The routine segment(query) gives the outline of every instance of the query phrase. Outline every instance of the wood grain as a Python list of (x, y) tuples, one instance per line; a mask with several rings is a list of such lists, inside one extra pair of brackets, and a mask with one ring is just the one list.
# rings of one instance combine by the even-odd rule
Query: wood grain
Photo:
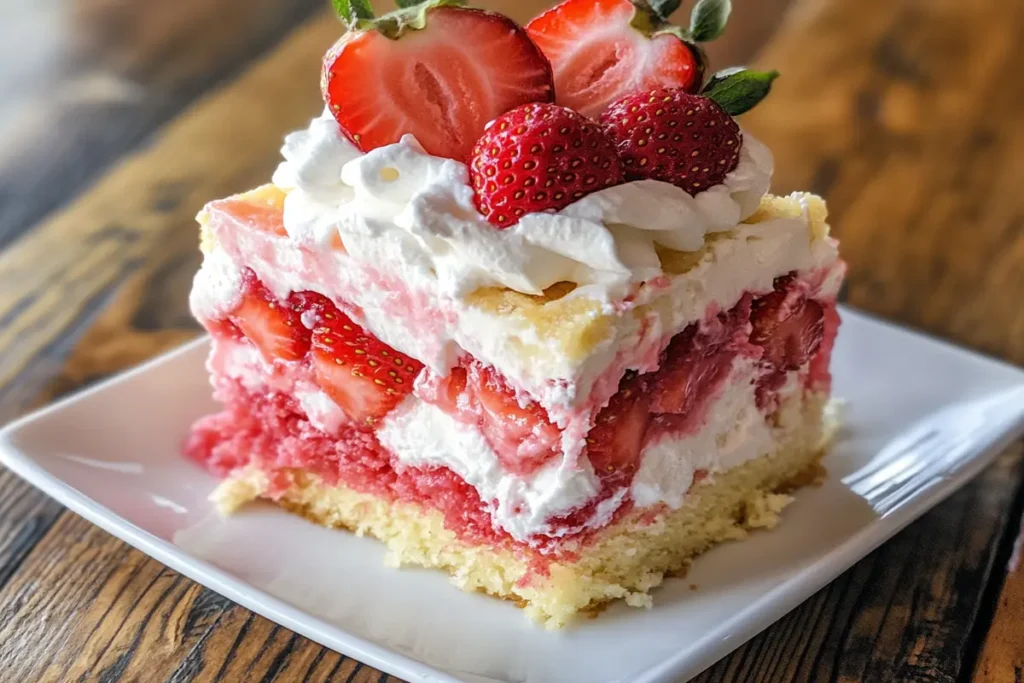
[(1018, 443), (973, 482), (882, 546), (773, 626), (697, 677), (693, 683), (756, 681), (766, 683), (825, 683), (845, 681), (926, 681), (930, 683), (954, 683), (970, 670), (976, 644), (970, 627), (984, 604), (981, 599), (988, 577), (1001, 571), (993, 563), (1007, 537), (1003, 531), (1012, 519), (1010, 512), (1017, 490), (1006, 481), (1019, 482), (1024, 475), (1024, 449)]
[[(318, 102), (315, 76), (306, 81), (291, 77), (295, 73), (314, 73), (319, 57), (336, 36), (337, 22), (323, 18), (307, 26), (275, 53), (272, 69), (254, 67), (201, 109), (206, 117), (191, 116), (166, 128), (157, 144), (131, 157), (83, 196), (71, 211), (61, 213), (32, 231), (31, 238), (17, 241), (0, 253), (0, 406), (0, 421), (12, 418), (33, 404), (182, 341), (197, 329), (187, 314), (187, 286), (198, 261), (193, 216), (208, 197), (229, 194), (262, 181), (275, 163), (281, 134), (305, 122)], [(3, 519), (5, 538), (24, 538), (51, 525), (59, 508), (8, 475), (0, 479), (0, 499), (21, 500), (19, 514)], [(265, 99), (276, 102), (273, 135), (263, 118), (237, 116)], [(10, 572), (24, 553), (0, 554), (0, 577)], [(72, 350), (88, 329), (87, 341), (105, 339), (107, 343)], [(158, 286), (146, 286), (147, 278), (162, 283)], [(232, 151), (245, 148), (244, 156)]]
[[(1024, 615), (1024, 517), (1020, 517), (1015, 541), (1010, 549), (1006, 567), (1007, 574), (1004, 583), (1000, 588), (993, 620), (988, 629), (973, 680), (977, 683), (1001, 683), (1005, 682), (1020, 683), (1024, 680)], [(1020, 500), (1017, 512), (1024, 506), (1024, 500)]]
[(33, 549), (30, 561), (34, 571), (20, 573), (0, 591), (0, 681), (41, 681), (92, 680), (109, 681), (181, 681), (204, 680), (245, 681), (397, 681), (325, 649), (237, 606), (157, 563), (71, 513), (62, 516), (51, 533)]
[(123, 154), (144, 142), (151, 133), (209, 88), (230, 77), (324, 3), (318, 0), (20, 0), (6, 2), (0, 33), (0, 103), (0, 247), (8, 243), (49, 212), (66, 203), (98, 177)]
[[(743, 121), (776, 151), (778, 188), (812, 187), (828, 195), (851, 270), (849, 296), (855, 304), (1017, 361), (1024, 358), (1024, 312), (1011, 296), (1024, 290), (1023, 196), (1024, 168), (1016, 160), (1023, 139), (1013, 124), (1024, 115), (1020, 79), (999, 88), (1024, 58), (1021, 6), (1012, 0), (860, 0), (800, 0), (778, 30), (771, 19), (787, 1), (737, 0), (737, 23), (712, 54), (730, 62), (748, 60), (759, 40), (773, 39), (758, 61), (785, 72), (770, 100)], [(0, 252), (0, 421), (179, 343), (197, 330), (187, 311), (187, 291), (198, 260), (193, 216), (204, 201), (263, 182), (276, 162), (281, 133), (301, 125), (318, 109), (315, 74), (324, 48), (338, 35), (337, 21), (324, 15), (311, 20), (265, 58), (157, 132), (149, 146), (128, 156), (67, 207)], [(252, 614), (175, 574), (43, 498), (2, 472), (0, 487), (0, 680), (377, 680), (380, 675)], [(977, 480), (767, 631), (701, 676), (703, 681), (956, 680), (972, 661), (990, 577), (1000, 575), (993, 563), (1006, 548), (1010, 509), (1024, 474), (1019, 446)], [(151, 82), (177, 82), (203, 64), (197, 61), (150, 72)], [(542, 3), (507, 1), (488, 4), (523, 19)], [(93, 1), (82, 6), (117, 8), (129, 0)], [(1015, 650), (1012, 628), (999, 655)], [(166, 46), (151, 54), (177, 54)]]

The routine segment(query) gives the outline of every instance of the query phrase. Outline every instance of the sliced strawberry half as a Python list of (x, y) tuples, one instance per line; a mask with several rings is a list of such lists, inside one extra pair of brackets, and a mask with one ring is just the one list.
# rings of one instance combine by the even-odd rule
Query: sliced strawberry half
[(631, 372), (621, 382), (618, 391), (598, 415), (592, 428), (587, 436), (586, 454), (606, 490), (613, 490), (629, 485), (637, 469), (641, 450), (650, 419), (651, 396), (644, 377)]
[(519, 475), (529, 474), (560, 452), (561, 431), (551, 422), (545, 409), (534, 401), (528, 400), (521, 404), (513, 391), (502, 378), (492, 368), (473, 363), (468, 370), (469, 385), (479, 407), (480, 426), (505, 469)]
[(776, 279), (774, 291), (753, 301), (750, 319), (753, 328), (749, 341), (764, 348), (762, 359), (776, 369), (784, 371), (797, 370), (813, 356), (821, 345), (825, 330), (824, 312), (820, 303), (806, 297), (804, 293), (792, 285), (793, 276), (787, 276)]
[(399, 352), (374, 337), (331, 304), (320, 312), (317, 327), (313, 330), (311, 360), (317, 382), (354, 422), (363, 425), (371, 425), (392, 410), (413, 388), (413, 383), (423, 367), (422, 363)]
[(262, 284), (251, 269), (246, 269), (243, 278), (241, 303), (227, 318), (240, 332), (257, 347), (268, 361), (279, 359), (294, 361), (304, 357), (310, 346), (310, 331), (302, 324), (301, 313), (288, 301), (280, 301)]
[(364, 152), (398, 141), (403, 134), (413, 134), (429, 154), (465, 161), (488, 122), (522, 103), (553, 100), (553, 83), (550, 64), (521, 27), (505, 16), (482, 10), (444, 6), (430, 1), (374, 20), (361, 20), (330, 49), (324, 61), (321, 85), (324, 98), (347, 137)]
[(596, 117), (612, 102), (635, 91), (664, 87), (677, 87), (696, 93), (703, 79), (703, 63), (698, 50), (683, 40), (683, 30), (668, 24), (650, 10), (640, 9), (628, 0), (567, 0), (532, 20), (526, 27), (528, 33), (550, 62), (553, 70), (557, 103), (591, 117)]
[[(666, 360), (654, 379), (652, 410), (657, 413), (691, 416), (696, 418), (699, 406), (714, 395), (716, 389), (726, 378), (736, 352), (718, 344), (707, 344), (698, 336), (698, 344), (687, 344), (685, 340), (679, 338), (685, 336), (685, 332), (671, 343), (666, 354)], [(689, 334), (690, 342), (695, 335)]]
[(236, 340), (244, 337), (241, 331), (230, 319), (221, 319), (217, 320), (202, 320), (203, 325), (212, 336), (219, 339), (229, 339)]
[(652, 393), (652, 411), (657, 414), (680, 416), (679, 420), (661, 420), (663, 424), (671, 423), (677, 429), (702, 422), (708, 406), (729, 374), (734, 358), (742, 351), (751, 349), (746, 339), (749, 333), (748, 320), (751, 308), (751, 299), (748, 294), (742, 298), (733, 309), (719, 314), (699, 324), (691, 324), (673, 338), (662, 355), (661, 366), (651, 379)]

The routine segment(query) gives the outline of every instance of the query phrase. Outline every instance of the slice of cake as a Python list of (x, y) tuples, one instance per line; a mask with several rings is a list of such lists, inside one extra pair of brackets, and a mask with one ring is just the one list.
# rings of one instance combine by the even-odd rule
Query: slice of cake
[(392, 563), (442, 568), (461, 587), (517, 601), (532, 616), (557, 628), (580, 612), (623, 597), (630, 605), (650, 605), (649, 590), (714, 544), (776, 523), (789, 491), (812, 473), (828, 437), (829, 359), (839, 322), (834, 303), (844, 272), (821, 199), (810, 195), (770, 196), (771, 154), (732, 120), (766, 94), (774, 74), (733, 69), (706, 79), (694, 41), (719, 34), (723, 2), (703, 0), (691, 33), (671, 29), (661, 16), (621, 0), (568, 0), (522, 29), (503, 16), (437, 0), (373, 20), (354, 3), (349, 30), (326, 56), (322, 83), (327, 108), (307, 129), (288, 135), (273, 183), (208, 205), (201, 213), (203, 264), (192, 289), (191, 308), (213, 336), (208, 368), (223, 411), (195, 424), (186, 450), (225, 480), (213, 496), (225, 512), (262, 497), (324, 525), (371, 535), (387, 544)]

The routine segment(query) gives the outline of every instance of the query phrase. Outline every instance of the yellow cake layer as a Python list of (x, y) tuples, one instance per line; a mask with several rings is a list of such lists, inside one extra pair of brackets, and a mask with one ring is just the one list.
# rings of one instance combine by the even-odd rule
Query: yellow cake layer
[[(282, 506), (324, 526), (345, 529), (379, 538), (389, 549), (388, 563), (393, 566), (412, 565), (445, 569), (455, 584), (466, 591), (480, 591), (518, 602), (531, 617), (554, 629), (565, 625), (580, 611), (592, 609), (619, 598), (634, 606), (650, 606), (649, 591), (660, 584), (665, 576), (685, 568), (693, 557), (720, 542), (743, 538), (750, 529), (775, 527), (783, 507), (791, 500), (786, 492), (807, 482), (823, 452), (830, 429), (825, 416), (827, 396), (820, 394), (792, 397), (774, 417), (784, 437), (775, 450), (727, 471), (710, 476), (694, 486), (680, 509), (638, 509), (600, 532), (587, 546), (576, 548), (578, 560), (553, 562), (548, 576), (535, 575), (521, 585), (521, 579), (529, 573), (528, 561), (509, 550), (466, 544), (444, 525), (442, 513), (413, 503), (393, 502), (341, 486), (326, 486), (309, 473), (292, 470), (293, 484), (278, 501)], [(213, 496), (223, 512), (230, 512), (263, 494), (268, 482), (263, 471), (244, 470), (222, 483)]]

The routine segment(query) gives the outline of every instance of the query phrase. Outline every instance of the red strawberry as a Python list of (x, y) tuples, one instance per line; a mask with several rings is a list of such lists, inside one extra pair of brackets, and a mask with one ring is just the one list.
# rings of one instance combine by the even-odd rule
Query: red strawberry
[(501, 116), (492, 123), (476, 143), (470, 163), (470, 173), (476, 207), (492, 224), (502, 228), (515, 224), (526, 213), (561, 209), (587, 194), (622, 182), (622, 174), (614, 145), (597, 124), (568, 109), (547, 103), (535, 103), (521, 106)]
[(243, 277), (243, 294), (241, 303), (229, 316), (229, 321), (237, 327), (261, 352), (269, 362), (276, 358), (293, 361), (304, 357), (310, 346), (310, 331), (302, 324), (299, 311), (289, 302), (279, 301), (259, 280), (251, 269), (247, 269)]
[(465, 161), (488, 121), (523, 103), (553, 100), (553, 84), (550, 65), (522, 28), (505, 16), (481, 10), (437, 5), (429, 2), (373, 20), (360, 20), (326, 53), (320, 86), (324, 97), (345, 135), (364, 152), (398, 141), (403, 134), (413, 134), (429, 154)]
[(600, 117), (601, 124), (616, 142), (626, 177), (631, 180), (652, 179), (673, 183), (693, 196), (722, 182), (727, 174), (737, 167), (742, 138), (738, 125), (716, 102), (709, 98), (688, 93), (680, 89), (666, 88), (635, 93), (617, 100)]
[(650, 412), (651, 398), (646, 379), (630, 372), (620, 383), (619, 390), (597, 416), (595, 423), (587, 436), (586, 455), (606, 488), (615, 489), (629, 485), (637, 468), (640, 453), (651, 417)]
[(454, 367), (447, 377), (437, 378), (426, 391), (421, 391), (420, 398), (436, 405), (444, 411), (458, 417), (467, 407), (464, 397), (467, 385), (467, 373), (464, 367)]
[(627, 0), (567, 0), (532, 20), (525, 29), (551, 63), (558, 103), (595, 118), (613, 101), (632, 92), (660, 87), (677, 87), (692, 91), (699, 89), (703, 75), (703, 63), (696, 49), (682, 40), (682, 32), (666, 23), (649, 10), (640, 10)]
[(294, 312), (298, 314), (304, 327), (311, 330), (321, 325), (325, 315), (337, 311), (334, 303), (328, 298), (318, 293), (310, 291), (293, 292), (287, 300), (287, 304)]
[(667, 351), (665, 363), (656, 375), (652, 388), (654, 397), (652, 408), (653, 412), (691, 416), (702, 402), (710, 397), (716, 388), (726, 377), (735, 354), (722, 346), (713, 344), (707, 345), (701, 343), (686, 345), (685, 332), (672, 341)]
[(313, 330), (311, 362), (317, 381), (324, 390), (355, 423), (369, 425), (390, 412), (413, 388), (413, 384), (424, 364), (395, 350), (371, 335), (332, 305), (329, 309), (324, 308), (318, 326)]
[(472, 364), (469, 370), (469, 382), (480, 408), (481, 428), (505, 469), (519, 475), (529, 474), (560, 451), (561, 432), (550, 420), (545, 409), (536, 402), (530, 401), (521, 406), (514, 392), (492, 368)]
[(209, 333), (215, 338), (230, 339), (242, 339), (243, 335), (240, 329), (229, 319), (211, 320), (207, 319), (201, 321)]
[(652, 412), (682, 416), (683, 420), (668, 421), (681, 428), (703, 419), (707, 405), (729, 373), (733, 360), (742, 347), (747, 346), (748, 324), (752, 301), (749, 296), (744, 296), (735, 307), (699, 324), (691, 324), (672, 339), (662, 356), (661, 366), (652, 379)]
[(776, 278), (774, 291), (754, 301), (750, 317), (753, 328), (750, 338), (751, 342), (764, 348), (762, 359), (776, 369), (786, 371), (798, 369), (816, 353), (821, 344), (825, 329), (823, 308), (817, 301), (808, 298), (798, 289), (791, 286), (792, 276)]

